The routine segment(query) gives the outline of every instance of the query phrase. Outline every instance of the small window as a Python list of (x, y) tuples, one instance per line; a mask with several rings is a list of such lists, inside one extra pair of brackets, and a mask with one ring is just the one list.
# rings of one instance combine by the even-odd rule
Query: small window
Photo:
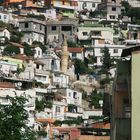
[(6, 36), (6, 32), (4, 32), (4, 36)]
[(113, 51), (114, 53), (118, 53), (118, 49), (114, 49)]
[(92, 3), (92, 7), (95, 7), (95, 3)]
[(4, 19), (8, 18), (6, 17), (8, 16), (4, 15)]
[(39, 65), (37, 63), (36, 68), (39, 69)]
[(29, 24), (27, 23), (25, 23), (25, 28), (28, 28), (29, 26)]
[(56, 106), (56, 112), (59, 112), (60, 114), (60, 107)]
[(76, 53), (74, 53), (76, 52), (72, 53), (72, 57), (76, 58), (74, 57), (76, 57)]
[(56, 26), (52, 26), (52, 31), (56, 31)]
[(83, 7), (87, 7), (87, 3), (85, 1), (83, 4)]
[(114, 15), (110, 15), (110, 19), (115, 19), (115, 16)]
[(83, 36), (87, 36), (89, 34), (87, 32), (83, 32)]
[(40, 25), (40, 30), (42, 30), (42, 25)]
[(69, 97), (71, 97), (71, 93), (69, 91)]
[(38, 51), (38, 55), (40, 55), (40, 51)]
[(112, 11), (116, 11), (116, 7), (112, 7)]
[(8, 99), (4, 98), (2, 98), (2, 103), (7, 103), (8, 101)]
[(0, 18), (1, 20), (1, 16), (0, 14)]

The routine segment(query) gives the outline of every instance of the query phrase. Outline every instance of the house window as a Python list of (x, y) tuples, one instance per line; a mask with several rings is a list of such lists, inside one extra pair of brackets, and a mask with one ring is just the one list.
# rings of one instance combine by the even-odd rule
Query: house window
[(40, 51), (38, 51), (38, 55), (40, 55)]
[(4, 15), (4, 19), (6, 19), (6, 17), (8, 16)]
[(4, 32), (4, 36), (6, 36), (6, 32)]
[(42, 30), (42, 26), (40, 24), (40, 30)]
[(83, 36), (87, 36), (89, 34), (87, 32), (83, 32)]
[(51, 30), (54, 31), (56, 31), (56, 26), (52, 26)]
[(25, 28), (28, 28), (29, 26), (29, 24), (27, 23), (25, 23)]
[(114, 53), (118, 53), (118, 49), (114, 49), (113, 51)]
[(91, 35), (94, 36), (101, 36), (101, 31), (91, 31)]
[(2, 98), (2, 103), (7, 103), (8, 101), (8, 99), (4, 98)]
[(112, 11), (116, 11), (116, 7), (112, 7)]
[(64, 31), (71, 31), (72, 29), (72, 27), (70, 26), (62, 26), (61, 30)]
[(95, 3), (92, 3), (92, 7), (95, 7)]
[(1, 20), (1, 16), (0, 14), (0, 18)]
[(75, 92), (73, 92), (73, 98), (77, 98), (77, 93)]
[(37, 63), (36, 68), (39, 69), (39, 65)]
[(76, 52), (72, 53), (72, 57), (76, 58), (74, 57), (76, 57), (76, 53), (74, 53)]
[(110, 19), (115, 19), (115, 16), (114, 15), (110, 15)]
[(60, 114), (60, 107), (56, 106), (56, 112), (59, 112)]
[(83, 8), (86, 7), (87, 7), (87, 3), (85, 1), (83, 4)]
[(69, 91), (69, 97), (71, 97), (71, 93)]

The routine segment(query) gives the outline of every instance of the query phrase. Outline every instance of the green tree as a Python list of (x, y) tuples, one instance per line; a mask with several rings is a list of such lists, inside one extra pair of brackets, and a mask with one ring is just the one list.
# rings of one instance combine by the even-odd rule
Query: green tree
[(112, 65), (112, 61), (110, 55), (109, 50), (106, 46), (102, 51), (103, 55), (103, 59), (102, 60), (103, 64), (102, 65), (102, 69), (105, 71), (106, 75), (108, 71)]
[(24, 36), (23, 32), (16, 31), (12, 31), (12, 33), (10, 34), (12, 34), (10, 38), (11, 43), (12, 42), (21, 43), (22, 41), (22, 37)]
[(102, 93), (97, 93), (97, 90), (95, 88), (94, 92), (93, 90), (90, 96), (89, 95), (90, 100), (89, 103), (90, 101), (90, 106), (94, 106), (96, 108), (101, 108), (99, 102), (99, 100), (103, 100), (103, 96)]
[(24, 42), (23, 44), (24, 48), (24, 53), (28, 56), (34, 56), (34, 51), (31, 47), (31, 46)]
[(20, 51), (19, 47), (14, 46), (10, 44), (9, 44), (4, 48), (3, 55), (7, 55), (12, 56), (16, 54), (19, 54), (20, 52)]
[(9, 104), (7, 105), (0, 104), (0, 140), (35, 140), (35, 135), (31, 128), (32, 127), (27, 126), (28, 118), (28, 114), (26, 110), (25, 109), (25, 104), (28, 100), (27, 99), (23, 94), (22, 96), (18, 96), (12, 97), (9, 96), (5, 97), (9, 100)]
[(88, 68), (83, 61), (82, 61), (78, 59), (76, 59), (74, 63), (75, 69), (75, 73), (78, 74), (79, 73), (80, 74), (84, 74), (88, 73)]
[(78, 47), (78, 44), (75, 42), (69, 40), (67, 41), (68, 47)]
[(126, 14), (129, 10), (131, 7), (127, 1), (122, 1), (121, 3), (122, 5), (125, 9), (125, 13), (122, 14)]

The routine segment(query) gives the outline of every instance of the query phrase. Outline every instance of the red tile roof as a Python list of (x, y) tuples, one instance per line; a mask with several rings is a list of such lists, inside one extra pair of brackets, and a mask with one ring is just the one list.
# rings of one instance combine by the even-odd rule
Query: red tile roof
[(81, 48), (77, 47), (69, 47), (68, 50), (70, 53), (76, 52), (74, 53), (80, 53), (84, 51), (84, 48), (79, 47)]
[[(84, 51), (84, 48), (80, 47), (68, 47), (68, 51), (71, 53), (75, 53), (73, 52), (77, 53), (80, 53)], [(62, 50), (60, 49), (62, 48), (56, 48), (53, 50), (58, 51)]]
[(15, 88), (15, 85), (13, 83), (7, 82), (0, 82), (0, 88)]
[(28, 60), (32, 58), (30, 58), (24, 54), (18, 54), (14, 56), (14, 58), (22, 60), (25, 60), (23, 61)]

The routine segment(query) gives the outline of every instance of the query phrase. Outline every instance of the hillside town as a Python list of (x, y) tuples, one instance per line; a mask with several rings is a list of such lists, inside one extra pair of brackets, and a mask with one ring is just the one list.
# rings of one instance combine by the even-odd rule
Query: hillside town
[[(0, 3), (0, 119), (0, 140), (138, 140), (140, 136), (140, 127), (139, 123), (140, 113), (138, 113), (140, 106), (139, 82), (140, 48), (140, 0), (1, 0)], [(31, 130), (26, 134), (26, 127)], [(34, 138), (31, 137), (31, 131), (33, 132)]]

